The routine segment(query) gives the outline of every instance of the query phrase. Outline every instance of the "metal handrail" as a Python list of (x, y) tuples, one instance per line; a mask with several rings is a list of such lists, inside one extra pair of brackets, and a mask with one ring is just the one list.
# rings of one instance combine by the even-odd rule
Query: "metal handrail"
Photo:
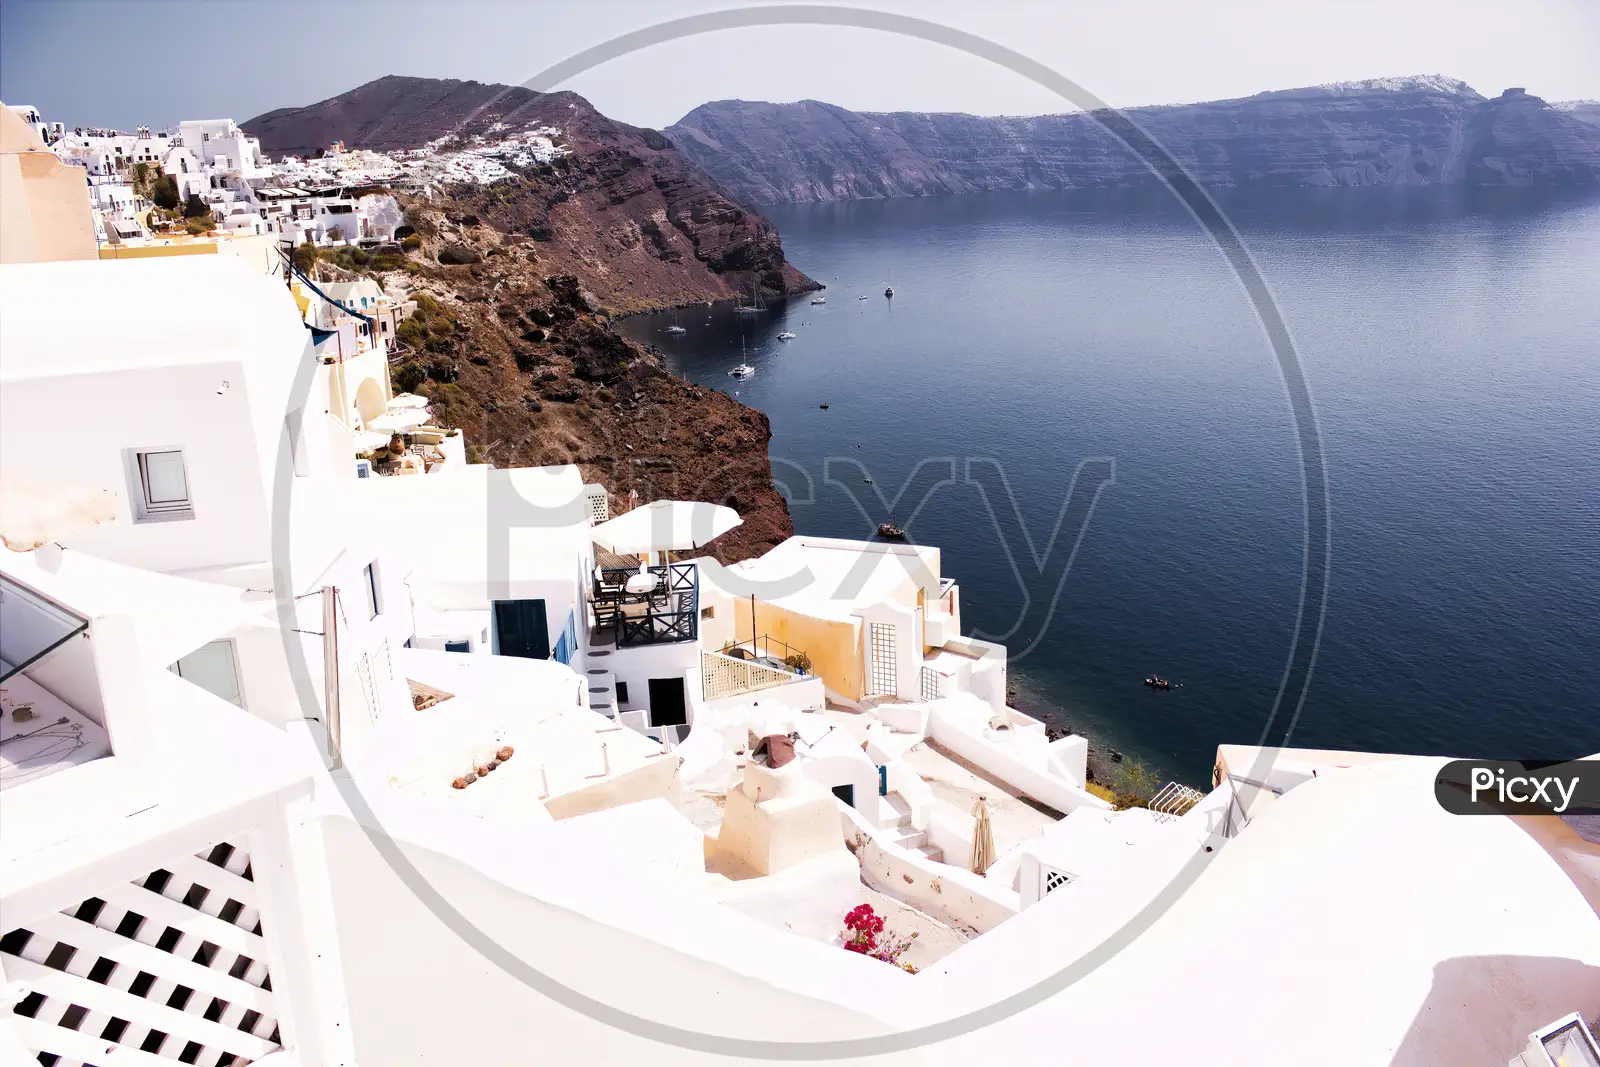
[[(800, 658), (809, 665), (811, 657), (803, 650), (773, 638), (769, 635), (762, 635), (750, 641), (733, 641), (716, 650), (719, 654), (732, 656), (732, 650), (749, 648), (758, 656), (784, 664), (787, 669), (802, 676), (809, 675), (812, 671), (791, 665), (788, 661), (792, 658)], [(779, 646), (782, 651), (774, 654), (773, 645)]]

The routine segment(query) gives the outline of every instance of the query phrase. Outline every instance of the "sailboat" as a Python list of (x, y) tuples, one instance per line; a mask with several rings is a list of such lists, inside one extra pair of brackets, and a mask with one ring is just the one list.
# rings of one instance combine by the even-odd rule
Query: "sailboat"
[(744, 361), (745, 352), (743, 339), (741, 339), (741, 353), (742, 359), (739, 365), (729, 371), (729, 375), (741, 380), (747, 379), (755, 373), (755, 369)]
[(753, 282), (752, 287), (751, 302), (734, 308), (737, 314), (755, 314), (766, 310), (764, 303), (760, 295), (759, 289)]
[(892, 281), (888, 284), (887, 284), (883, 295), (887, 298), (893, 298), (894, 292)]
[(677, 313), (674, 311), (674, 323), (665, 328), (665, 332), (670, 335), (681, 335), (687, 332), (685, 328), (679, 324)]

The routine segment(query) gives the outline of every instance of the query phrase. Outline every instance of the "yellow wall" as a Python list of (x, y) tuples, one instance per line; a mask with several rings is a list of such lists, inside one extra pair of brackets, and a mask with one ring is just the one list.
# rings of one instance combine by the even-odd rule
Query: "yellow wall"
[(39, 136), (18, 116), (0, 103), (0, 264), (96, 259), (96, 243), (85, 169), (65, 164), (46, 148)]
[(273, 273), (281, 268), (281, 261), (277, 253), (277, 234), (261, 234), (234, 238), (188, 238), (156, 239), (159, 243), (136, 245), (108, 245), (99, 249), (99, 258), (110, 260), (192, 255), (223, 254), (235, 255), (246, 260), (254, 269), (263, 274)]
[[(755, 601), (756, 635), (771, 637), (807, 654), (811, 658), (813, 673), (821, 677), (828, 689), (851, 700), (862, 700), (864, 693), (863, 665), (859, 620), (846, 621), (821, 619), (791, 611), (778, 605)], [(737, 641), (747, 642), (752, 639), (751, 602), (746, 600), (730, 604)]]

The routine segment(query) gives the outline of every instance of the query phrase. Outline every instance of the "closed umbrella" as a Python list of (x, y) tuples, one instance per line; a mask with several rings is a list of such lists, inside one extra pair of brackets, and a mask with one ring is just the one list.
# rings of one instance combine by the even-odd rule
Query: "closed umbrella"
[(590, 532), (594, 543), (613, 553), (639, 555), (653, 552), (697, 549), (742, 523), (742, 518), (732, 508), (702, 502), (680, 501), (656, 501), (594, 526)]
[(980, 796), (974, 809), (975, 823), (972, 849), (970, 859), (970, 868), (974, 874), (983, 875), (995, 860), (995, 849), (990, 814), (985, 797)]

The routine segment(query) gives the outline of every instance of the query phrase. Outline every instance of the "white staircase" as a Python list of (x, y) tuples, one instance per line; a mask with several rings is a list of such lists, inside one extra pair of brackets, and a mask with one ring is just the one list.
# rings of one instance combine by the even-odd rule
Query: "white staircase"
[(878, 828), (888, 831), (888, 838), (892, 843), (921, 854), (925, 857), (936, 862), (943, 862), (943, 851), (928, 844), (926, 832), (913, 828), (909, 804), (896, 792), (891, 792), (881, 799)]

